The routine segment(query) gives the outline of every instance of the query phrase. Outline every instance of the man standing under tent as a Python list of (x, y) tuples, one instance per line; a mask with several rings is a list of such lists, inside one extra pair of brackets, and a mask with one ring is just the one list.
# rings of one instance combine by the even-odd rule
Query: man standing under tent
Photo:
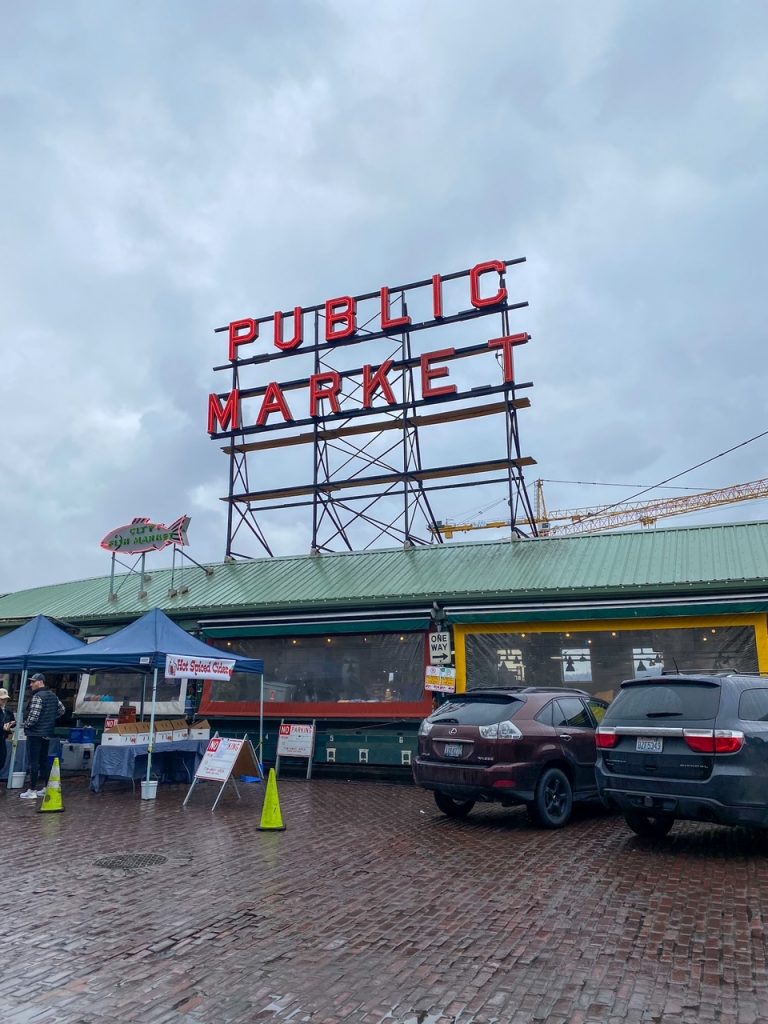
[[(27, 713), (23, 723), (27, 741), (27, 748), (30, 777), (30, 787), (19, 795), (21, 799), (34, 799), (44, 795), (48, 777), (48, 758), (49, 740), (53, 736), (56, 720), (65, 714), (65, 708), (54, 693), (46, 687), (45, 675), (37, 673), (31, 677), (30, 684), (32, 695)], [(37, 789), (39, 779), (43, 779), (43, 788)]]

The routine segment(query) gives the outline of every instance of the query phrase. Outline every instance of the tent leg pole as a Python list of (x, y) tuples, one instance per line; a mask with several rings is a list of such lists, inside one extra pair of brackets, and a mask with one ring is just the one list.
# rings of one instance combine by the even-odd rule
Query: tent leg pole
[(264, 706), (264, 678), (262, 673), (260, 677), (260, 707), (259, 730), (259, 751), (258, 755), (259, 765), (263, 764), (264, 757), (263, 742), (263, 728)]
[(17, 713), (16, 714), (16, 724), (13, 735), (11, 754), (9, 764), (7, 782), (9, 786), (13, 783), (12, 774), (14, 772), (16, 757), (16, 753), (23, 721), (23, 703), (27, 680), (28, 673), (28, 669), (24, 668), (22, 672), (19, 692)]
[(151, 777), (151, 770), (152, 754), (154, 746), (154, 733), (155, 713), (158, 671), (156, 666), (154, 670), (153, 680), (152, 701), (150, 717), (150, 737), (148, 749), (147, 772), (146, 781), (149, 782)]

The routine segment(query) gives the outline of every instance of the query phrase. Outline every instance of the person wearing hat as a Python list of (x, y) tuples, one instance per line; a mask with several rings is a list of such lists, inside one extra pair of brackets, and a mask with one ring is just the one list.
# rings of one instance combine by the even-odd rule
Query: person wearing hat
[(16, 718), (15, 714), (8, 706), (10, 699), (10, 695), (8, 691), (5, 687), (0, 687), (0, 771), (1, 773), (5, 763), (6, 755), (6, 740), (11, 737), (13, 730), (16, 725)]
[[(23, 724), (26, 735), (28, 760), (30, 779), (30, 787), (19, 795), (23, 799), (34, 799), (44, 795), (48, 776), (48, 756), (49, 740), (53, 736), (56, 720), (65, 714), (65, 708), (54, 693), (46, 687), (45, 675), (37, 673), (30, 678), (30, 688), (32, 695)], [(41, 789), (37, 789), (39, 780), (44, 781)]]

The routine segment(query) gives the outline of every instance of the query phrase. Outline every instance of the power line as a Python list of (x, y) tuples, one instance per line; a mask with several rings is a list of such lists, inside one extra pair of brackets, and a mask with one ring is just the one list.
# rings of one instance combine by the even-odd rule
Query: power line
[(703, 489), (709, 490), (714, 488), (685, 487), (678, 485), (674, 487), (663, 488), (659, 485), (653, 485), (621, 483), (611, 483), (591, 481), (567, 480), (542, 479), (542, 483), (571, 484), (586, 486), (619, 487), (624, 488), (633, 488), (635, 487), (652, 489), (656, 488), (663, 489), (699, 491)]
[(612, 503), (582, 517), (588, 519), (603, 514), (613, 508), (631, 501), (653, 490), (661, 487), (691, 472), (768, 435), (768, 429), (736, 445), (694, 465), (654, 485), (648, 486), (634, 494), (624, 501)]

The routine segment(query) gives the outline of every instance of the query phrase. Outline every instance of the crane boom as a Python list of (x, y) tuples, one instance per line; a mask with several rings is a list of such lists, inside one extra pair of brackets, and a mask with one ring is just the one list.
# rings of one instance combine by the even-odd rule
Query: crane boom
[[(568, 535), (602, 531), (639, 523), (644, 526), (653, 525), (657, 520), (707, 508), (768, 497), (768, 478), (687, 495), (638, 503), (615, 504), (609, 507), (597, 506), (547, 512), (543, 494), (543, 481), (536, 480), (536, 520), (541, 535)], [(485, 529), (505, 528), (510, 525), (509, 519), (466, 523), (439, 522), (438, 527), (445, 538), (449, 539), (456, 533)]]

